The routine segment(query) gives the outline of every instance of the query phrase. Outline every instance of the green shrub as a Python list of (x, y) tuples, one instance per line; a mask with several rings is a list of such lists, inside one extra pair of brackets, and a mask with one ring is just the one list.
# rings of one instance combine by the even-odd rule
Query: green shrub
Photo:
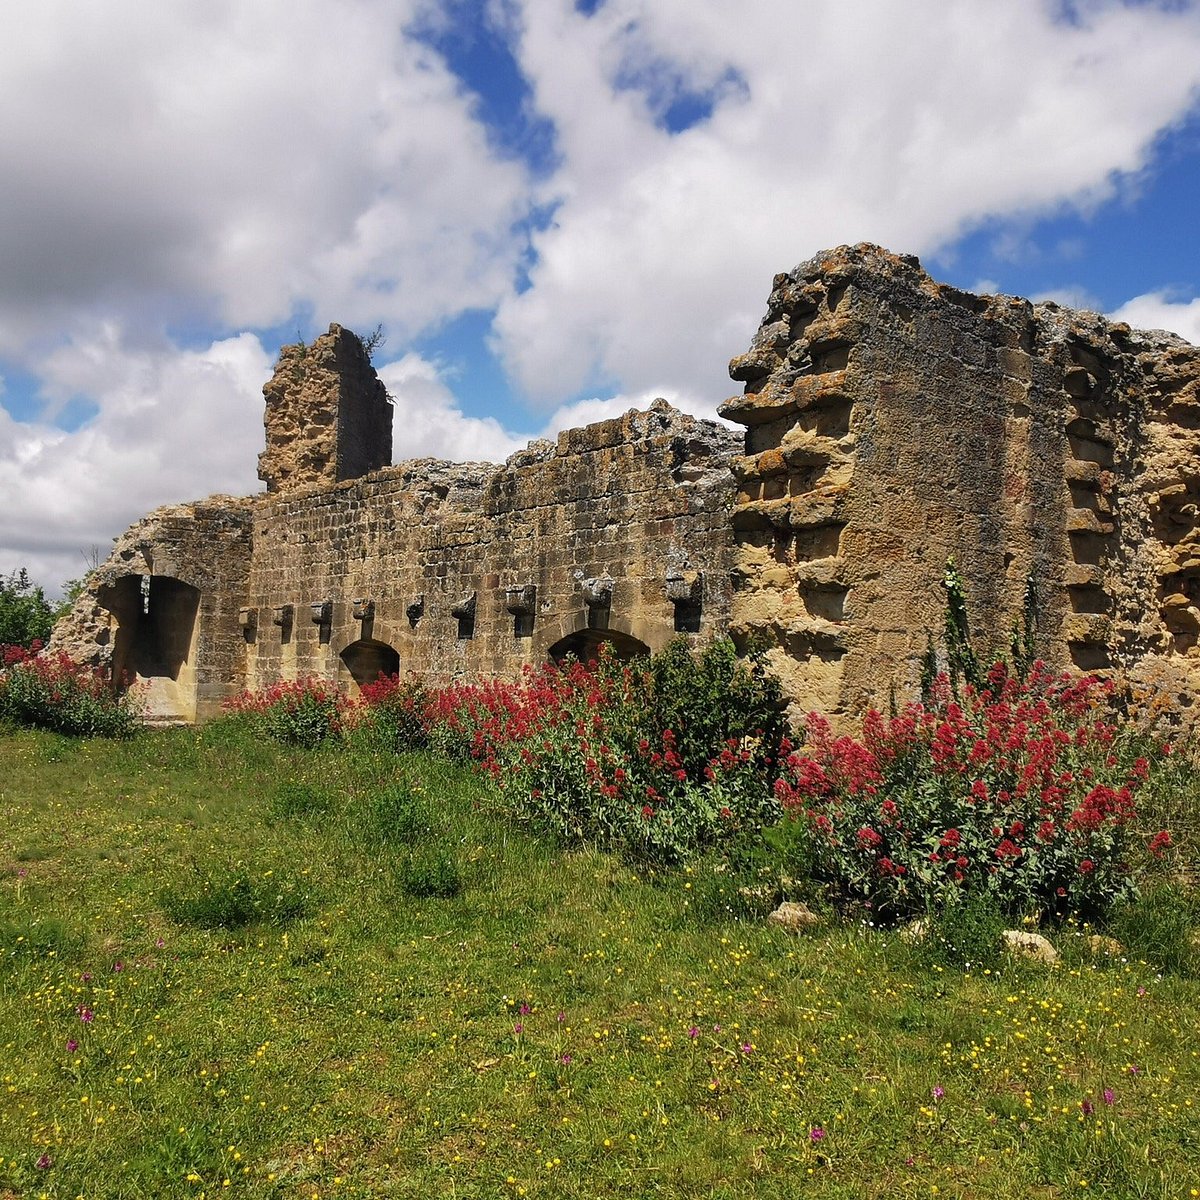
[(985, 891), (957, 893), (929, 912), (924, 920), (924, 936), (917, 942), (921, 956), (935, 963), (980, 970), (998, 966), (1003, 952), (1002, 935), (1008, 923), (994, 896)]
[(197, 866), (186, 886), (167, 889), (161, 897), (164, 912), (178, 924), (207, 929), (235, 929), (258, 923), (282, 925), (307, 915), (311, 899), (295, 881), (270, 872), (255, 879), (240, 865), (204, 869)]
[(226, 711), (245, 715), (260, 732), (283, 744), (312, 749), (328, 739), (340, 736), (350, 704), (334, 685), (318, 679), (310, 678), (297, 681), (281, 682), (262, 692), (243, 694), (226, 703)]
[(779, 808), (770, 788), (782, 719), (779, 686), (757, 660), (742, 662), (726, 639), (693, 653), (681, 638), (652, 660), (625, 663), (606, 653), (590, 665), (575, 661), (528, 670), (520, 681), (456, 684), (429, 693), (423, 714), (430, 750), (447, 756), (473, 758), (484, 767), (515, 814), (569, 842), (587, 841), (644, 861), (676, 862), (778, 820)]
[(776, 790), (785, 809), (802, 817), (812, 829), (817, 870), (823, 878), (890, 919), (951, 904), (961, 892), (986, 892), (1010, 915), (1092, 913), (1137, 894), (1139, 857), (1143, 864), (1168, 835), (1163, 830), (1144, 845), (1136, 806), (1153, 771), (1149, 760), (1123, 753), (1117, 729), (1102, 717), (1106, 688), (1094, 680), (1052, 676), (1036, 668), (1025, 681), (997, 663), (981, 689), (966, 685), (955, 699), (944, 676), (929, 705), (913, 704), (891, 720), (874, 711), (866, 714), (863, 737), (836, 736), (822, 716), (810, 714), (805, 750), (789, 756)]
[(9, 646), (5, 653), (0, 673), (0, 719), (19, 727), (45, 729), (72, 736), (131, 737), (137, 728), (131, 693), (114, 691), (107, 673), (99, 669), (75, 663), (62, 653), (53, 655), (29, 654)]
[(371, 839), (388, 844), (411, 844), (426, 840), (434, 833), (434, 823), (432, 811), (423, 793), (404, 782), (399, 782), (372, 791), (367, 799), (365, 818), (367, 831)]
[(1178, 886), (1167, 885), (1158, 887), (1134, 900), (1120, 906), (1112, 915), (1109, 925), (1110, 932), (1128, 951), (1132, 957), (1143, 959), (1161, 970), (1183, 975), (1195, 975), (1200, 967), (1200, 951), (1196, 944), (1198, 917), (1194, 901)]
[(451, 898), (460, 894), (463, 886), (460, 869), (456, 856), (447, 850), (435, 847), (424, 847), (407, 853), (398, 863), (396, 869), (396, 878), (401, 891), (407, 896), (418, 899), (433, 898)]

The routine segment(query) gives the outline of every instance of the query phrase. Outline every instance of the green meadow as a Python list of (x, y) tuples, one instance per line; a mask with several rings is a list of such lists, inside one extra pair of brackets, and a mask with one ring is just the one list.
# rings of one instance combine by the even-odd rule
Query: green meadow
[(719, 862), (657, 871), (590, 850), (565, 850), (514, 823), (483, 776), (439, 758), (330, 743), (305, 751), (257, 738), (235, 719), (201, 729), (149, 732), (115, 743), (24, 731), (0, 736), (0, 1198), (215, 1197), (748, 1197), (1184, 1197), (1200, 1195), (1200, 985), (1189, 971), (1090, 945), (1087, 927), (1067, 925), (1052, 934), (1063, 957), (1052, 968), (1001, 958), (988, 965), (953, 965), (867, 921), (833, 921), (798, 937), (766, 924), (764, 909)]

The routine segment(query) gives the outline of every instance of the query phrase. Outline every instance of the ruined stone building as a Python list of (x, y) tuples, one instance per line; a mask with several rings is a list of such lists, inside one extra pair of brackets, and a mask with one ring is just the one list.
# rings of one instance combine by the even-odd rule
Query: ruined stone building
[(941, 628), (945, 561), (953, 556), (965, 581), (981, 653), (1001, 651), (1032, 577), (1036, 585), (1039, 650), (1058, 667), (1156, 676), (1190, 696), (1200, 665), (1200, 350), (1166, 333), (1140, 333), (1093, 315), (1005, 296), (977, 297), (934, 282), (915, 260), (862, 244), (830, 251), (775, 279), (761, 329), (729, 370), (746, 388), (721, 409), (745, 434), (680, 414), (664, 404), (533, 444), (500, 466), (415, 460), (391, 467), (391, 407), (357, 337), (336, 326), (310, 346), (286, 347), (265, 392), (267, 446), (259, 461), (266, 493), (243, 499), (224, 497), (158, 509), (123, 535), (55, 636), (55, 644), (141, 680), (151, 712), (165, 719), (202, 719), (239, 691), (312, 674), (353, 686), (393, 671), (453, 676), (511, 675), (521, 664), (590, 651), (606, 640), (624, 655), (658, 648), (678, 632), (701, 638), (729, 631), (738, 644), (762, 643), (796, 707), (850, 715), (914, 685), (929, 631)]

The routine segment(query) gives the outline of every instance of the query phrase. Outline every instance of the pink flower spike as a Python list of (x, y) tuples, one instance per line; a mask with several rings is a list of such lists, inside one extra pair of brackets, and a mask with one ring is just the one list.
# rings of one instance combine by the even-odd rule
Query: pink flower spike
[(812, 1144), (817, 1144), (824, 1140), (826, 1136), (826, 1131), (820, 1126), (810, 1129), (809, 1137)]
[(699, 1037), (700, 1031), (697, 1026), (693, 1025), (688, 1029), (688, 1037), (693, 1040)]
[(44, 1170), (50, 1168), (53, 1164), (53, 1160), (48, 1153), (43, 1153), (36, 1161), (35, 1166), (39, 1169)]
[(1104, 1103), (1108, 1106), (1112, 1106), (1115, 1102), (1115, 1094), (1112, 1088), (1105, 1088), (1103, 1092), (1103, 1097)]
[(1089, 1099), (1084, 1099), (1080, 1105), (1081, 1111), (1084, 1116), (1088, 1116), (1092, 1115), (1094, 1111), (1094, 1107), (1092, 1103)]
[(932, 1096), (935, 1102), (940, 1101), (944, 1096), (944, 1090), (939, 1084), (932, 1089)]
[(519, 1035), (523, 1033), (524, 1027), (522, 1023), (518, 1022), (513, 1025), (513, 1030), (515, 1034)]
[(66, 1048), (69, 1053), (74, 1053), (78, 1048), (79, 1042), (73, 1038), (69, 1038), (66, 1043)]

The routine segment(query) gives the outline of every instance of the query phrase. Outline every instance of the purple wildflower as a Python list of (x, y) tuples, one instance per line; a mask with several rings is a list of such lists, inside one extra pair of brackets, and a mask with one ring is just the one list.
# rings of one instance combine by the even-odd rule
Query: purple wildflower
[(1103, 1092), (1103, 1097), (1104, 1103), (1108, 1106), (1112, 1106), (1115, 1102), (1115, 1094), (1112, 1088), (1105, 1088)]
[(1086, 1099), (1081, 1102), (1080, 1107), (1084, 1116), (1091, 1116), (1094, 1111), (1094, 1107), (1090, 1099)]
[(518, 1022), (513, 1025), (513, 1030), (515, 1034), (519, 1035), (524, 1032), (524, 1027), (522, 1023)]
[(78, 1048), (79, 1042), (73, 1038), (69, 1038), (66, 1043), (66, 1048), (69, 1053), (74, 1053)]
[(43, 1153), (36, 1161), (35, 1166), (39, 1169), (44, 1170), (50, 1168), (53, 1164), (53, 1160), (48, 1153)]
[(817, 1144), (824, 1140), (826, 1136), (826, 1132), (822, 1127), (818, 1126), (810, 1129), (809, 1137), (812, 1144)]
[(944, 1090), (940, 1085), (936, 1085), (932, 1090), (932, 1096), (935, 1102), (940, 1101), (944, 1096)]

